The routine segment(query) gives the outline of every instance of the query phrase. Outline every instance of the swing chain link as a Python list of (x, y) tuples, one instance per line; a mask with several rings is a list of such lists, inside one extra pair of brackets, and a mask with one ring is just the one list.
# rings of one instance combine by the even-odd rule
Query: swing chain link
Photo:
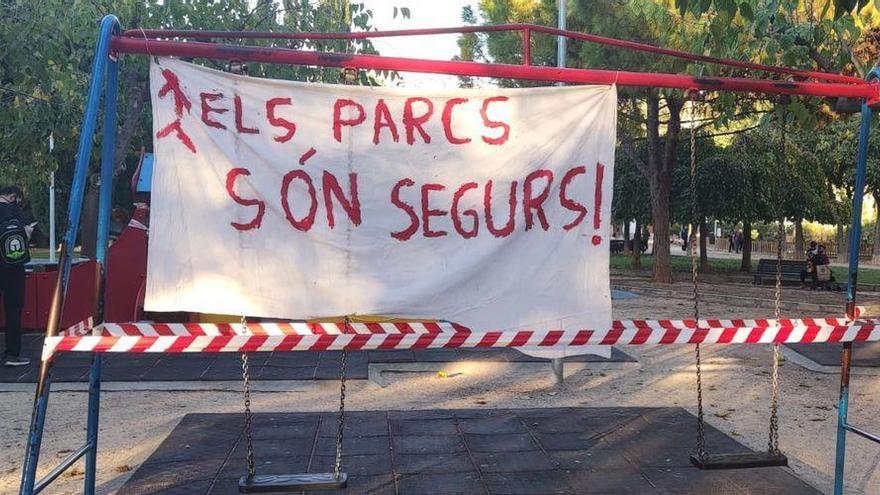
[[(778, 381), (780, 352), (779, 343), (774, 343), (772, 347), (771, 390), (771, 403), (768, 445), (768, 451), (773, 454), (779, 454), (778, 411)], [(777, 325), (781, 317), (781, 293), (782, 289), (781, 278), (781, 266), (783, 255), (783, 247), (785, 232), (784, 220), (780, 219), (777, 235), (777, 250), (775, 304), (775, 317)], [(780, 148), (777, 155), (780, 170), (784, 170), (785, 136), (784, 112), (778, 128), (780, 143)]]
[[(694, 319), (697, 325), (696, 330), (699, 330), (699, 317), (700, 319), (698, 268), (696, 243), (697, 239), (695, 222), (697, 217), (696, 182), (696, 140), (695, 117), (695, 104), (699, 95), (690, 90), (686, 95), (689, 101), (690, 139), (690, 184), (691, 230), (689, 238), (692, 274), (693, 294), (693, 309)], [(697, 424), (698, 428), (697, 455), (702, 461), (706, 456), (706, 444), (702, 386), (701, 351), (700, 344), (696, 343), (695, 348), (696, 380), (697, 394)]]
[[(768, 451), (773, 454), (779, 454), (778, 415), (778, 377), (780, 352), (778, 343), (774, 343), (772, 347), (771, 395), (770, 425), (769, 430)], [(777, 243), (777, 266), (775, 300), (775, 316), (777, 327), (781, 314), (780, 308), (781, 304), (781, 264), (783, 245), (784, 225), (780, 225)]]
[[(241, 355), (243, 382), (244, 405), (245, 413), (245, 431), (247, 476), (248, 479), (253, 479), (256, 473), (255, 466), (255, 458), (253, 445), (252, 416), (250, 394), (249, 371), (248, 353), (242, 353)], [(247, 327), (246, 318), (242, 316), (241, 323), (242, 331), (246, 331)]]
[[(340, 386), (340, 400), (337, 421), (337, 429), (335, 449), (334, 477), (339, 480), (341, 476), (341, 472), (342, 452), (344, 435), (345, 415), (346, 370), (347, 362), (347, 351), (343, 347), (341, 359)], [(350, 326), (350, 319), (346, 316), (344, 324), (344, 330), (348, 330)]]

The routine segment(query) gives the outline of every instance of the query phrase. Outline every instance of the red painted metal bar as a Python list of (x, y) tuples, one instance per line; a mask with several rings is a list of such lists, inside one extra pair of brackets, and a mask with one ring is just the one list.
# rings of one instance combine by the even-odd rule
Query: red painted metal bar
[(833, 97), (863, 98), (871, 102), (880, 101), (880, 87), (870, 83), (850, 84), (815, 82), (794, 82), (740, 78), (700, 77), (679, 74), (647, 73), (605, 70), (595, 70), (453, 61), (441, 61), (367, 55), (342, 54), (261, 47), (225, 45), (216, 43), (169, 41), (115, 37), (111, 48), (122, 53), (136, 53), (159, 56), (200, 57), (236, 61), (357, 68), (371, 70), (387, 70), (407, 72), (438, 73), (462, 76), (503, 78), (587, 84), (616, 84), (624, 86), (712, 90)]
[(522, 57), (523, 55), (523, 65), (527, 66), (531, 65), (531, 32), (530, 28), (526, 27), (522, 32), (523, 42)]
[(385, 37), (415, 36), (509, 31), (536, 32), (627, 49), (662, 55), (692, 61), (793, 76), (801, 78), (853, 84), (861, 84), (865, 81), (858, 77), (837, 74), (774, 66), (696, 54), (633, 41), (623, 40), (586, 33), (530, 24), (501, 24), (485, 26), (468, 26), (441, 28), (356, 32), (318, 33), (263, 32), (142, 29), (126, 30), (122, 36), (137, 38), (240, 39), (310, 39), (314, 40), (355, 39), (365, 39)]

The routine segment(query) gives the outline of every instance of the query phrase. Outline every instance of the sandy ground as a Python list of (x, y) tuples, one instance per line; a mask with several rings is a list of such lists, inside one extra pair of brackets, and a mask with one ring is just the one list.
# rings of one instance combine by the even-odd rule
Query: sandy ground
[[(349, 382), (347, 406), (353, 410), (591, 406), (680, 406), (695, 412), (693, 348), (689, 346), (634, 346), (622, 348), (639, 359), (638, 365), (604, 367), (566, 365), (566, 384), (555, 388), (548, 366), (519, 366), (497, 363), (461, 363), (447, 368), (454, 377), (441, 379), (433, 373), (396, 373), (387, 377), (393, 383), (385, 389), (367, 381)], [(179, 390), (187, 384), (148, 384), (154, 390), (136, 390), (144, 384), (118, 384), (103, 394), (98, 471), (99, 493), (113, 493), (168, 435), (184, 414), (200, 412), (242, 412), (239, 383), (203, 383), (204, 390)], [(810, 372), (788, 361), (781, 369), (780, 445), (796, 474), (825, 493), (830, 493), (833, 478), (838, 386), (838, 377)], [(767, 448), (770, 348), (756, 346), (717, 346), (704, 348), (707, 421), (754, 449)], [(13, 493), (17, 488), (33, 396), (32, 386), (24, 389), (0, 385), (0, 440), (4, 454), (0, 460), (0, 493)], [(84, 441), (86, 392), (74, 391), (52, 393), (44, 443), (41, 474)], [(336, 382), (314, 382), (258, 383), (253, 406), (256, 411), (333, 411), (338, 401)], [(846, 494), (880, 494), (880, 446), (849, 434), (847, 454)], [(877, 433), (880, 429), (880, 376), (853, 376), (850, 421)], [(615, 302), (615, 318), (687, 317), (691, 303), (684, 299), (640, 297)], [(706, 317), (770, 317), (768, 310), (705, 303), (703, 310)], [(65, 475), (45, 493), (80, 493), (82, 465), (71, 475)]]

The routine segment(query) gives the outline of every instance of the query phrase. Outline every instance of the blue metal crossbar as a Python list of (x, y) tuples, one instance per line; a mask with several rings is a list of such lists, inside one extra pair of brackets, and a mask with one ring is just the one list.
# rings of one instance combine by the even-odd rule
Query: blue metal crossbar
[(33, 493), (39, 493), (55, 480), (59, 476), (83, 456), (89, 452), (94, 450), (94, 445), (87, 443), (71, 454), (66, 458), (55, 468), (43, 478), (36, 482)]
[(852, 425), (847, 423), (843, 425), (846, 430), (856, 434), (862, 437), (872, 441), (876, 443), (880, 443), (880, 436), (875, 435), (868, 432)]

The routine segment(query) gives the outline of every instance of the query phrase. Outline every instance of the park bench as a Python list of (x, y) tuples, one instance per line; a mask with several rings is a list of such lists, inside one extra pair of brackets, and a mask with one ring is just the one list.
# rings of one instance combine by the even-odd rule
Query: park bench
[[(790, 281), (800, 283), (800, 275), (801, 271), (806, 269), (806, 261), (796, 260), (783, 260), (781, 263), (781, 280), (784, 282)], [(776, 259), (761, 259), (754, 273), (754, 284), (758, 285), (762, 284), (765, 278), (775, 283), (776, 273)], [(840, 291), (844, 290), (847, 285), (836, 281), (832, 277), (832, 281), (820, 282), (814, 287), (817, 289)], [(807, 281), (811, 283), (811, 279), (807, 276)]]
[[(800, 283), (800, 272), (806, 269), (806, 261), (802, 260), (781, 260), (781, 280), (784, 282), (796, 282)], [(761, 285), (765, 279), (775, 283), (776, 277), (776, 269), (777, 259), (760, 259), (754, 274), (754, 285)]]
[[(634, 241), (632, 240), (627, 241), (620, 239), (611, 239), (610, 242), (610, 252), (613, 254), (619, 254), (623, 253), (628, 249), (632, 249)], [(642, 253), (646, 252), (648, 248), (648, 243), (647, 239), (643, 239), (640, 244), (641, 244), (640, 249)]]

